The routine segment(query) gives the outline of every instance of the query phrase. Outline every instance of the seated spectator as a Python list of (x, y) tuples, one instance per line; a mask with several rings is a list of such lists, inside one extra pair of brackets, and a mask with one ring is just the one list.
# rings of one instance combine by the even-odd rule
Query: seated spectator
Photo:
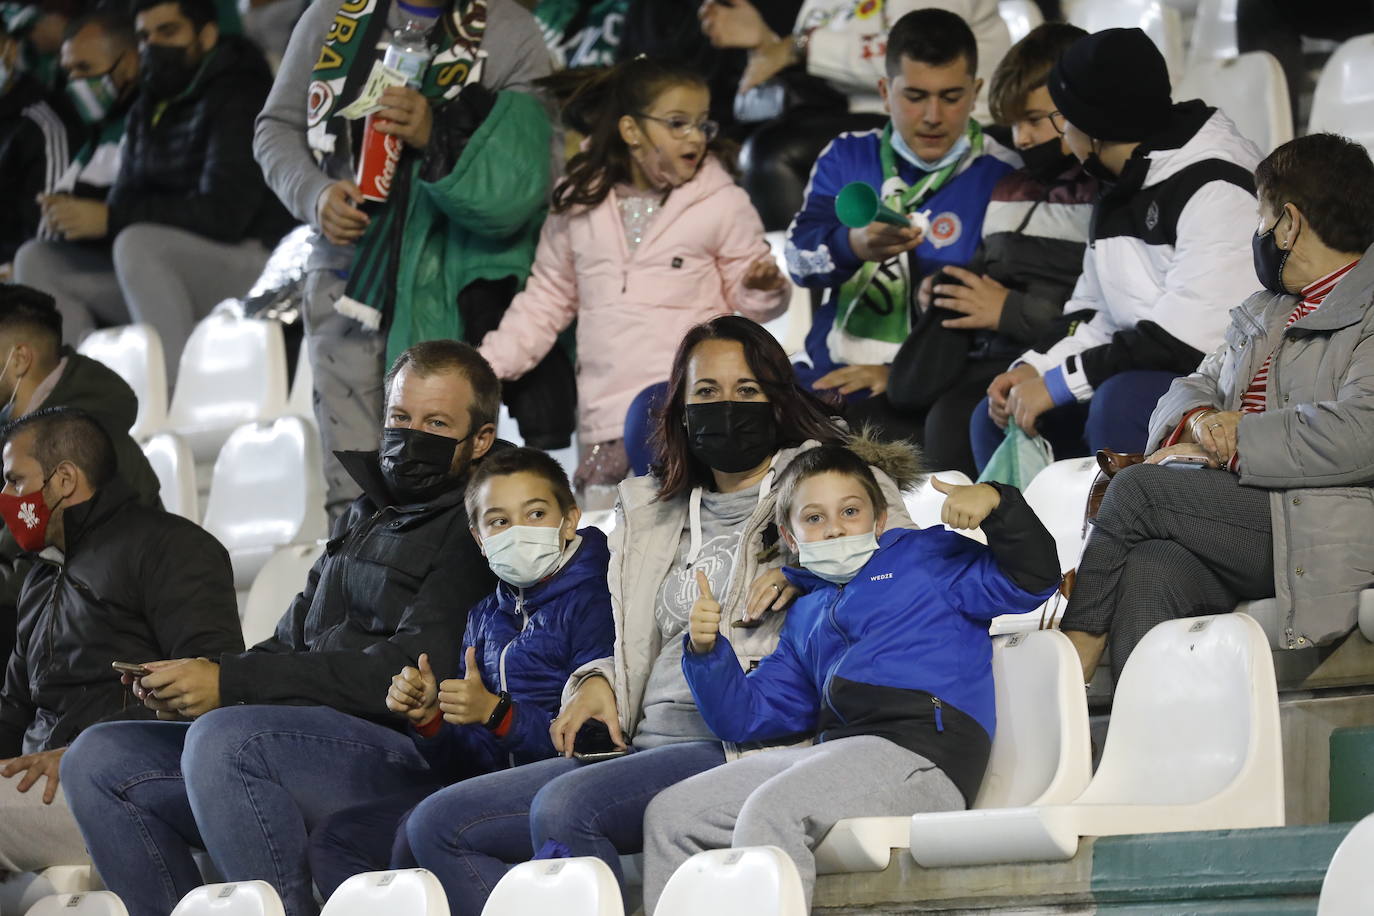
[[(892, 119), (882, 130), (840, 135), (815, 164), (805, 203), (788, 232), (787, 261), (795, 282), (828, 291), (826, 303), (816, 314), (806, 342), (807, 366), (798, 367), (798, 375), (815, 389), (851, 397), (850, 422), (871, 421), (891, 436), (908, 435), (916, 425), (896, 415), (885, 397), (891, 362), (911, 331), (912, 298), (922, 278), (946, 266), (969, 264), (980, 242), (985, 211), (995, 185), (1014, 168), (998, 156), (1011, 154), (985, 135), (969, 114), (981, 85), (974, 34), (960, 17), (944, 10), (928, 9), (905, 14), (894, 26), (887, 42), (886, 75), (878, 85)], [(865, 182), (878, 192), (889, 207), (903, 214), (929, 213), (929, 237), (918, 226), (898, 227), (877, 220), (861, 230), (846, 228), (835, 213), (835, 197), (851, 182)]]
[(140, 94), (129, 113), (118, 175), (103, 204), (88, 201), (62, 232), (62, 242), (28, 250), (17, 274), (20, 280), (54, 295), (64, 315), (67, 342), (77, 343), (98, 324), (144, 322), (153, 325), (161, 336), (169, 377), (174, 378), (182, 350), (194, 324), (222, 300), (247, 293), (264, 266), (271, 248), (291, 225), (288, 217), (268, 192), (250, 151), (253, 119), (265, 100), (271, 77), (260, 52), (243, 37), (220, 35), (213, 0), (137, 0), (135, 22), (140, 51)]
[[(882, 71), (888, 32), (904, 14), (923, 8), (941, 8), (961, 17), (974, 32), (983, 74), (993, 71), (1011, 42), (995, 0), (944, 0), (935, 3), (905, 0), (883, 4), (854, 0), (808, 0), (789, 3), (709, 0), (700, 6), (701, 27), (715, 47), (745, 49), (749, 56), (735, 96), (735, 113), (742, 121), (763, 122), (746, 143), (744, 185), (759, 206), (768, 230), (783, 230), (803, 203), (805, 176), (826, 144), (840, 132), (883, 126), (884, 99), (874, 88), (887, 74)], [(985, 97), (975, 99), (975, 117), (985, 121), (988, 111)], [(791, 18), (779, 27), (780, 7), (790, 7)]]
[[(982, 226), (984, 240), (964, 267), (946, 266), (940, 275), (927, 275), (917, 292), (920, 313), (910, 334), (893, 360), (887, 398), (915, 427), (915, 438), (931, 467), (959, 470), (972, 477), (978, 475), (966, 432), (968, 416), (985, 394), (988, 383), (1028, 346), (1047, 345), (1061, 337), (1067, 320), (1062, 310), (1079, 277), (1097, 183), (1074, 158), (1050, 120), (1054, 107), (1045, 85), (1054, 62), (1085, 31), (1065, 23), (1046, 23), (1013, 46), (994, 73), (990, 98), (997, 124), (1009, 127), (1026, 166), (1002, 177), (993, 188)], [(1091, 313), (1077, 313), (1072, 319), (1089, 318)]]
[(1048, 80), (1055, 125), (1088, 172), (1107, 185), (1096, 206), (1081, 278), (1063, 311), (1095, 310), (1092, 320), (1071, 325), (1068, 334), (1044, 352), (1029, 349), (1012, 369), (994, 378), (988, 389), (987, 407), (976, 407), (971, 423), (973, 451), (981, 469), (1001, 441), (1008, 416), (1021, 428), (1047, 437), (1059, 458), (1088, 454), (1102, 448), (1138, 453), (1145, 448), (1147, 420), (1154, 405), (1175, 378), (1191, 372), (1221, 338), (1229, 308), (1253, 289), (1254, 280), (1246, 245), (1246, 229), (1253, 218), (1253, 168), (1260, 154), (1223, 113), (1197, 100), (1172, 104), (1166, 62), (1154, 43), (1139, 29), (1110, 29), (1081, 38), (1058, 61)]
[[(848, 438), (821, 403), (798, 387), (781, 346), (761, 327), (738, 316), (723, 316), (689, 330), (673, 361), (669, 398), (659, 426), (659, 464), (653, 477), (634, 477), (619, 484), (619, 521), (611, 536), (610, 589), (617, 651), (582, 668), (568, 680), (560, 713), (550, 727), (555, 749), (563, 756), (459, 782), (424, 800), (407, 820), (405, 835), (416, 862), (439, 876), (454, 912), (479, 914), (489, 893), (509, 867), (539, 852), (599, 857), (620, 877), (619, 856), (641, 851), (643, 814), (648, 801), (663, 788), (736, 757), (741, 748), (717, 741), (698, 711), (681, 672), (681, 646), (700, 573), (705, 575), (738, 637), (732, 647), (745, 667), (775, 649), (785, 607), (795, 593), (777, 570), (783, 558), (773, 522), (777, 475), (799, 454), (821, 443), (842, 443)], [(613, 744), (629, 752), (621, 758), (589, 765), (575, 758), (580, 730), (593, 718), (606, 726)], [(906, 484), (915, 473), (908, 450), (875, 448), (863, 441)], [(878, 470), (885, 496), (895, 507), (902, 506), (897, 484)], [(892, 524), (911, 524), (903, 511), (894, 508)]]
[(475, 536), (500, 584), (471, 611), (463, 639), (464, 665), (451, 679), (440, 680), (425, 654), (394, 677), (385, 702), (390, 710), (407, 718), (411, 735), (430, 766), (430, 775), (404, 793), (341, 810), (310, 831), (310, 864), (315, 883), (326, 898), (348, 877), (408, 859), (403, 833), (392, 849), (399, 824), (410, 809), (437, 788), (469, 777), (556, 756), (548, 728), (558, 712), (563, 685), (576, 669), (613, 653), (614, 634), (606, 576), (609, 557), (604, 533), (595, 528), (576, 529), (581, 515), (562, 467), (543, 451), (524, 448), (499, 451), (479, 464), (467, 487), (466, 510)]
[(733, 181), (714, 144), (718, 125), (708, 119), (709, 93), (701, 78), (687, 69), (638, 58), (607, 71), (576, 74), (566, 117), (570, 123), (587, 127), (588, 148), (570, 161), (566, 178), (553, 193), (553, 213), (543, 228), (530, 281), (480, 347), (502, 379), (520, 378), (555, 346), (558, 335), (576, 321), (580, 463), (574, 486), (615, 486), (629, 471), (628, 449), (644, 451), (648, 443), (623, 440), (631, 403), (644, 388), (662, 382), (675, 344), (693, 324), (734, 310), (762, 321), (778, 316), (786, 308), (791, 287), (773, 259), (754, 208)]
[(211, 656), (242, 651), (243, 644), (228, 553), (212, 536), (188, 520), (141, 504), (117, 473), (114, 446), (101, 424), (80, 410), (61, 407), (42, 409), (11, 424), (5, 432), (3, 454), (5, 487), (0, 496), (0, 514), (20, 547), (37, 560), (21, 591), (18, 644), (9, 659), (0, 704), (0, 801), (0, 871), (21, 872), (87, 861), (83, 843), (59, 782), (59, 764), (72, 740), (99, 721), (152, 718), (152, 713), (130, 699), (110, 663), (146, 658)]
[(802, 566), (785, 574), (803, 594), (788, 613), (777, 649), (746, 675), (737, 661), (710, 584), (702, 574), (683, 647), (682, 668), (701, 715), (715, 734), (727, 741), (745, 742), (815, 734), (819, 744), (754, 755), (686, 780), (656, 796), (645, 815), (645, 902), (651, 914), (669, 878), (685, 860), (705, 849), (767, 845), (783, 848), (798, 866), (809, 905), (815, 879), (814, 848), (839, 819), (967, 808), (976, 797), (989, 759), (995, 716), (988, 622), (997, 614), (1033, 610), (1054, 592), (1060, 577), (1054, 540), (1016, 489), (1000, 485), (933, 485), (946, 496), (942, 519), (954, 529), (985, 528), (987, 547), (938, 526), (920, 530), (888, 529), (887, 501), (864, 460), (845, 448), (824, 445), (798, 456), (778, 482), (777, 520), (781, 535)]
[[(1369, 469), (1374, 463), (1374, 312), (1368, 307), (1374, 290), (1374, 166), (1362, 145), (1332, 134), (1315, 134), (1284, 143), (1256, 169), (1260, 221), (1252, 241), (1254, 270), (1263, 288), (1234, 309), (1223, 340), (1194, 373), (1173, 383), (1150, 417), (1148, 463), (1124, 469), (1112, 480), (1093, 526), (1060, 628), (1075, 642), (1089, 680), (1108, 641), (1113, 669), (1118, 676), (1138, 641), (1157, 623), (1180, 617), (1231, 612), (1239, 601), (1275, 596), (1287, 649), (1329, 644), (1355, 627), (1359, 593), (1374, 584), (1369, 559), (1374, 553), (1374, 512)], [(1212, 469), (1178, 470), (1164, 462), (1197, 461)]]
[(154, 671), (133, 685), (144, 703), (181, 723), (119, 723), (97, 727), (84, 734), (62, 762), (72, 808), (102, 879), (137, 916), (168, 913), (183, 895), (203, 882), (191, 850), (205, 848), (226, 880), (269, 880), (295, 916), (317, 912), (307, 858), (307, 829), (345, 806), (406, 790), (428, 774), (428, 765), (385, 703), (385, 686), (392, 676), (427, 651), (435, 671), (455, 671), (469, 607), (491, 592), (494, 581), (469, 531), (462, 495), (469, 469), (493, 447), (500, 384), (473, 349), (455, 341), (431, 341), (408, 350), (391, 369), (381, 451), (341, 455), (365, 491), (333, 529), (334, 537), (271, 637), (243, 653), (146, 663)]
[[(296, 26), (253, 137), (253, 149), (268, 185), (294, 217), (315, 229), (301, 306), (315, 389), (315, 411), (324, 444), (327, 505), (332, 517), (344, 512), (360, 490), (335, 453), (376, 449), (387, 357), (425, 339), (459, 339), (476, 343), (497, 321), (488, 319), (476, 332), (468, 326), (474, 311), (499, 314), (527, 277), (548, 195), (551, 142), (547, 114), (531, 96), (535, 80), (550, 73), (548, 54), (533, 16), (513, 0), (383, 0), (361, 8), (332, 1), (311, 3)], [(395, 34), (411, 19), (429, 24), (445, 37), (423, 76), (422, 88), (390, 87), (381, 96), (376, 131), (402, 141), (394, 181), (386, 195), (371, 187), (367, 203), (356, 179), (366, 128), (344, 117)], [(550, 364), (554, 384), (533, 396), (557, 404), (572, 391), (572, 369), (560, 352), (564, 365)], [(565, 438), (571, 431), (573, 409), (570, 403), (545, 422)], [(367, 232), (369, 224), (386, 224), (405, 214), (397, 233)]]
[(5, 203), (0, 209), (0, 281), (12, 277), (14, 258), (21, 244), (37, 235), (40, 221), (39, 195), (53, 190), (69, 159), (69, 150), (80, 135), (79, 122), (71, 110), (34, 75), (26, 71), (23, 59), (24, 46), (16, 22), (24, 22), (33, 7), (12, 8), (8, 5), (0, 11), (0, 200)]
[[(141, 449), (128, 433), (136, 418), (138, 405), (133, 391), (115, 372), (61, 344), (62, 320), (50, 296), (17, 284), (0, 284), (0, 349), (7, 353), (0, 375), (0, 395), (6, 407), (0, 414), (6, 420), (17, 420), (45, 407), (78, 408), (100, 425), (114, 448), (116, 472), (139, 504), (160, 508), (158, 479)], [(0, 530), (0, 658), (8, 658), (14, 642), (19, 592), (32, 564), (7, 529)]]

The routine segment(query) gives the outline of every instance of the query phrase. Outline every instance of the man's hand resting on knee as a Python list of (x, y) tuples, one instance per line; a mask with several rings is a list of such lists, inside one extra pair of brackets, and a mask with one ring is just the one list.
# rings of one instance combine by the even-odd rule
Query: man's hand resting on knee
[(59, 784), (59, 763), (67, 748), (60, 748), (0, 761), (0, 775), (7, 779), (11, 779), (22, 773), (24, 774), (16, 787), (19, 792), (27, 792), (42, 778), (46, 776), (47, 782), (43, 794), (43, 804), (53, 804)]

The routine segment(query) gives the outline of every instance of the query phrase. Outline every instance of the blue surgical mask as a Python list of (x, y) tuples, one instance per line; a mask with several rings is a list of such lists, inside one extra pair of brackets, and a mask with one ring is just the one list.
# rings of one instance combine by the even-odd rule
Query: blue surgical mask
[(834, 584), (843, 585), (851, 581), (879, 548), (875, 531), (869, 531), (862, 534), (810, 542), (799, 543), (799, 559), (802, 566), (816, 575)]
[(928, 162), (920, 158), (909, 146), (899, 130), (894, 129), (891, 133), (891, 144), (895, 152), (902, 158), (919, 169), (926, 172), (933, 172), (959, 160), (971, 147), (971, 143), (966, 133), (961, 136), (944, 156), (934, 162)]
[(564, 547), (561, 524), (559, 527), (515, 526), (483, 539), (483, 549), (492, 572), (503, 581), (517, 588), (530, 587), (551, 575), (558, 567)]

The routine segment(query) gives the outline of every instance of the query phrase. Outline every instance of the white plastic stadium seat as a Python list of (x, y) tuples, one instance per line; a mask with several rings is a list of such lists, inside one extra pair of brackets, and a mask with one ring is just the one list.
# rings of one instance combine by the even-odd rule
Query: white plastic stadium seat
[(85, 892), (48, 896), (40, 900), (33, 906), (27, 910), (26, 916), (128, 916), (127, 908), (116, 894), (108, 891), (91, 891)]
[(732, 849), (712, 850), (697, 854), (680, 866), (667, 882), (654, 916), (806, 916), (804, 892), (796, 866), (782, 850), (771, 846)]
[[(801, 353), (805, 346), (805, 339), (811, 327), (812, 310), (810, 289), (792, 283), (792, 293), (788, 309), (780, 316), (763, 324), (781, 345), (789, 357)], [(788, 271), (785, 256), (786, 232), (778, 231), (765, 234), (765, 238), (780, 270), (787, 277)]]
[(333, 894), (323, 908), (320, 916), (378, 916), (382, 914), (395, 914), (399, 916), (449, 916), (450, 912), (446, 896), (437, 878), (427, 870), (417, 869), (371, 872), (353, 876), (343, 883)]
[(315, 423), (313, 381), (313, 373), (308, 354), (308, 341), (303, 340), (300, 347), (295, 371), (290, 390), (287, 410), (290, 415), (301, 417)]
[(1007, 27), (1013, 44), (1021, 40), (1032, 30), (1044, 22), (1043, 14), (1039, 7), (1031, 0), (1002, 0), (998, 3), (999, 13)]
[[(1236, 26), (1238, 0), (1199, 0), (1188, 50), (1188, 68), (1200, 61), (1233, 59), (1239, 55)], [(1180, 98), (1187, 97), (1175, 94)]]
[(1283, 771), (1276, 684), (1269, 643), (1256, 621), (1242, 613), (1166, 621), (1152, 629), (1137, 646), (1118, 682), (1111, 721), (1098, 770), (1084, 793), (1069, 804), (923, 815), (928, 824), (912, 836), (912, 855), (919, 864), (930, 867), (1070, 859), (1076, 854), (1080, 837), (1283, 826), (1284, 820)]
[(240, 318), (227, 310), (216, 311), (196, 325), (182, 354), (177, 383), (168, 414), (167, 427), (185, 437), (198, 462), (211, 462), (231, 432), (241, 425), (273, 419), (285, 413), (287, 400), (286, 360), (281, 326), (276, 322)]
[(1368, 589), (1361, 593), (1358, 612), (1358, 627), (1367, 641), (1374, 642), (1374, 589)]
[(1314, 93), (1307, 133), (1326, 131), (1341, 134), (1363, 144), (1374, 153), (1374, 33), (1352, 38), (1341, 44), (1323, 68)]
[[(937, 477), (943, 482), (948, 484), (969, 485), (973, 483), (964, 473), (955, 470), (933, 472), (915, 489), (904, 494), (904, 502), (908, 514), (919, 528), (942, 527), (941, 512), (946, 496), (932, 487), (931, 480)], [(963, 531), (957, 532), (985, 544), (986, 539), (980, 528), (973, 531)]]
[(1316, 916), (1367, 916), (1374, 911), (1374, 884), (1369, 875), (1370, 862), (1374, 860), (1374, 814), (1359, 821), (1337, 848), (1328, 867), (1322, 886)]
[(36, 873), (32, 872), (11, 874), (0, 883), (0, 914), (25, 913), (36, 903), (47, 896), (81, 893), (102, 889), (102, 885), (90, 864), (53, 866)]
[(492, 891), (482, 911), (482, 916), (526, 916), (539, 913), (556, 913), (560, 916), (622, 916), (624, 909), (618, 883), (609, 867), (598, 857), (539, 860), (522, 863), (507, 872)]
[(1178, 9), (1155, 0), (1070, 0), (1064, 4), (1065, 19), (1091, 32), (1114, 28), (1139, 28), (1147, 34), (1160, 50), (1165, 59), (1172, 83), (1178, 83), (1184, 68), (1184, 50), (1182, 18)]
[(203, 526), (224, 544), (233, 562), (236, 588), (247, 589), (273, 552), (282, 545), (313, 542), (327, 536), (321, 472), (322, 461), (318, 435), (312, 425), (298, 417), (283, 417), (273, 422), (251, 424), (237, 428), (224, 444), (215, 464)]
[(323, 551), (323, 543), (293, 544), (277, 549), (261, 568), (254, 580), (247, 596), (241, 620), (245, 644), (250, 647), (272, 636), (279, 621), (284, 615), (293, 599), (304, 589), (310, 570)]
[[(1241, 602), (1237, 607), (1237, 612), (1244, 613), (1254, 618), (1264, 631), (1273, 649), (1288, 649), (1283, 623), (1280, 619), (1277, 603), (1274, 598)], [(1357, 617), (1358, 627), (1367, 639), (1374, 642), (1374, 589), (1366, 589), (1359, 595)]]
[(152, 325), (142, 323), (96, 331), (86, 337), (78, 347), (80, 353), (109, 367), (128, 383), (139, 401), (137, 415), (129, 434), (140, 442), (158, 432), (166, 423), (168, 404), (166, 368), (160, 336)]
[(195, 459), (186, 443), (174, 433), (161, 433), (149, 439), (143, 447), (143, 451), (160, 483), (160, 497), (164, 507), (167, 511), (196, 522), (198, 514), (198, 499), (195, 472)]
[(247, 881), (243, 882), (205, 885), (190, 892), (180, 901), (172, 912), (170, 916), (285, 916), (283, 905), (275, 889), (265, 881)]
[(1229, 60), (1203, 60), (1192, 63), (1175, 92), (1175, 97), (1182, 100), (1197, 98), (1221, 109), (1235, 124), (1241, 134), (1256, 144), (1264, 155), (1293, 138), (1292, 112), (1286, 79), (1277, 60), (1267, 52), (1257, 50)]
[[(1089, 721), (1079, 659), (1067, 637), (1055, 629), (999, 637), (994, 641), (992, 666), (995, 689), (997, 724), (987, 770), (974, 809), (1067, 803), (1077, 797), (1088, 784), (1091, 774)], [(905, 849), (911, 843), (942, 843), (939, 818), (919, 814), (911, 816), (852, 818), (839, 821), (816, 849), (818, 874), (884, 870), (889, 864), (892, 849)]]

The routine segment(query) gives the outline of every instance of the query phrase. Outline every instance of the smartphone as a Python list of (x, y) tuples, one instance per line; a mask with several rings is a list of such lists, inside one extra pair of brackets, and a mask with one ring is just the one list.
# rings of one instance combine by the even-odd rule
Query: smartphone
[(601, 721), (593, 719), (587, 721), (581, 728), (574, 740), (574, 758), (583, 762), (597, 762), (612, 759), (626, 755), (629, 750), (617, 747), (611, 738), (609, 728)]
[(1182, 469), (1197, 469), (1210, 467), (1209, 459), (1200, 456), (1170, 455), (1160, 461), (1160, 466)]
[(152, 670), (143, 665), (129, 662), (113, 661), (112, 668), (122, 674), (127, 674), (135, 678), (139, 678), (152, 674)]

